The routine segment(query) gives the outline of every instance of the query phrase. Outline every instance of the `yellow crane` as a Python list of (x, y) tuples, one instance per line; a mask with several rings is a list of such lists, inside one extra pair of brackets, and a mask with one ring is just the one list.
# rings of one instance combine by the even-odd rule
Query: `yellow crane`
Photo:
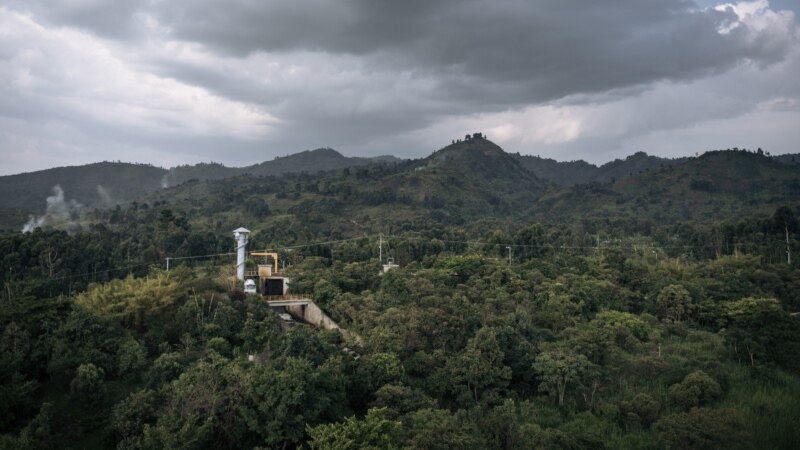
[(279, 258), (278, 253), (274, 252), (251, 252), (249, 256), (256, 257), (272, 257), (273, 261), (273, 266), (272, 273), (279, 273)]

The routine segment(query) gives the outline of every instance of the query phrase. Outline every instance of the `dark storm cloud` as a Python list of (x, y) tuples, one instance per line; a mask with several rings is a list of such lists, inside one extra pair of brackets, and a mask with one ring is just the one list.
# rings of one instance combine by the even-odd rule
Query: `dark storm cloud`
[[(419, 156), (465, 131), (495, 129), (493, 136), (514, 152), (539, 145), (576, 154), (580, 148), (611, 152), (641, 135), (737, 117), (764, 108), (791, 110), (800, 98), (800, 88), (790, 75), (799, 62), (796, 19), (761, 0), (747, 1), (720, 8), (715, 0), (525, 0), (303, 0), (178, 1), (174, 0), (9, 0), (0, 9), (0, 32), (0, 66), (0, 118), (7, 130), (0, 130), (0, 162), (16, 161), (7, 149), (23, 143), (34, 156), (44, 158), (50, 142), (62, 148), (96, 148), (141, 149), (142, 155), (165, 154), (160, 162), (220, 159), (229, 164), (249, 163), (303, 149), (331, 145), (348, 153), (373, 154), (393, 151), (402, 156)], [(235, 158), (217, 148), (240, 149)]]
[[(510, 1), (465, 0), (404, 2), (375, 0), (257, 2), (244, 0), (223, 3), (203, 0), (192, 2), (165, 2), (146, 10), (173, 38), (200, 43), (220, 56), (239, 58), (261, 53), (296, 56), (297, 61), (309, 63), (303, 52), (359, 58), (358, 70), (367, 76), (354, 84), (363, 96), (395, 84), (392, 74), (403, 72), (427, 80), (428, 91), (410, 97), (435, 100), (432, 104), (398, 103), (378, 113), (343, 107), (331, 112), (323, 106), (341, 101), (323, 92), (326, 87), (309, 86), (297, 92), (244, 79), (224, 68), (171, 60), (152, 61), (154, 72), (196, 84), (229, 98), (278, 108), (287, 133), (295, 123), (308, 134), (337, 141), (367, 141), (385, 133), (410, 131), (445, 115), (496, 111), (569, 97), (579, 102), (579, 94), (596, 94), (627, 90), (661, 80), (688, 80), (724, 71), (747, 59), (765, 66), (781, 59), (792, 40), (757, 34), (744, 25), (722, 34), (719, 28), (738, 19), (732, 10), (722, 11), (701, 7), (689, 0), (622, 0), (599, 2), (568, 0)], [(384, 86), (370, 84), (381, 78)]]
[(322, 0), (292, 1), (288, 0), (266, 1), (236, 0), (222, 3), (211, 0), (201, 0), (192, 3), (168, 2), (154, 14), (181, 38), (205, 43), (236, 54), (244, 54), (259, 50), (274, 51), (308, 50), (341, 53), (366, 54), (407, 45), (430, 31), (432, 21), (439, 17), (450, 2), (423, 0), (393, 1), (381, 0)]
[[(719, 26), (737, 19), (733, 11), (717, 11), (688, 0), (616, 0), (597, 2), (578, 0), (407, 0), (293, 0), (259, 1), (255, 0), (131, 1), (72, 0), (37, 8), (36, 2), (23, 2), (53, 21), (82, 27), (103, 35), (124, 36), (136, 30), (144, 34), (143, 22), (149, 17), (174, 38), (197, 42), (224, 54), (240, 57), (259, 51), (281, 53), (304, 51), (361, 56), (368, 68), (379, 70), (409, 70), (438, 78), (441, 94), (470, 103), (511, 105), (552, 100), (573, 94), (598, 92), (665, 79), (684, 80), (722, 71), (745, 59), (767, 64), (782, 59), (788, 42), (755, 36), (747, 27), (739, 27), (726, 34), (718, 33)], [(208, 79), (207, 87), (225, 84)]]
[(55, 1), (41, 0), (7, 0), (7, 4), (17, 10), (29, 13), (52, 25), (67, 25), (82, 28), (104, 37), (119, 39), (133, 39), (141, 34), (144, 23), (144, 17), (141, 13), (145, 11), (152, 2), (145, 0), (59, 0)]
[(204, 43), (222, 52), (241, 55), (259, 51), (280, 52), (303, 50), (363, 56), (370, 66), (384, 70), (412, 70), (437, 76), (443, 89), (455, 98), (472, 98), (481, 103), (515, 104), (550, 100), (577, 93), (596, 92), (665, 79), (688, 79), (724, 70), (746, 58), (766, 65), (782, 58), (787, 45), (772, 45), (768, 39), (753, 39), (747, 27), (739, 27), (724, 35), (718, 32), (720, 25), (737, 19), (732, 11), (701, 10), (694, 2), (683, 0), (621, 0), (598, 2), (571, 0), (510, 1), (479, 0), (421, 1), (404, 2), (380, 0), (314, 1), (310, 8), (307, 2), (286, 1), (270, 2), (238, 1), (221, 3), (207, 0), (198, 2), (167, 2), (155, 15), (176, 37)]

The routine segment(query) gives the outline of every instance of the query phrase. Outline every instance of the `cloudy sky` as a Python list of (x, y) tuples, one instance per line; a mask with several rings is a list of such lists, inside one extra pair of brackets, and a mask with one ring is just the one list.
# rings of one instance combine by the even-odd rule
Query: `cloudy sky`
[(638, 151), (675, 157), (726, 147), (762, 148), (775, 154), (800, 152), (800, 50), (796, 0), (761, 0), (727, 3), (710, 0), (365, 0), (4, 0), (0, 7), (0, 175), (105, 160), (148, 162), (163, 166), (209, 161), (241, 166), (308, 149), (330, 146), (347, 155), (422, 157), (467, 132), (481, 131), (510, 152), (600, 163)]

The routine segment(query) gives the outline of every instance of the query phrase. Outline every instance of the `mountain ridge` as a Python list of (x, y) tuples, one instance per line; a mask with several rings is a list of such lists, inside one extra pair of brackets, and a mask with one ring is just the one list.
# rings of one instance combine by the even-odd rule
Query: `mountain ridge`
[(168, 169), (147, 164), (105, 161), (77, 166), (66, 166), (19, 174), (0, 176), (0, 226), (18, 226), (22, 217), (45, 213), (48, 198), (59, 196), (53, 190), (60, 190), (66, 201), (73, 201), (82, 208), (108, 207), (129, 202), (150, 193), (191, 180), (211, 180), (232, 177), (248, 173), (257, 176), (281, 175), (287, 173), (301, 172), (316, 173), (320, 171), (333, 171), (376, 164), (391, 164), (400, 160), (390, 156), (368, 157), (347, 157), (330, 148), (321, 148), (280, 157), (254, 165), (238, 168), (225, 166), (218, 163), (201, 163), (193, 165), (178, 166)]
[[(746, 201), (771, 205), (793, 201), (795, 193), (800, 198), (796, 155), (772, 156), (740, 150), (706, 152), (702, 156), (669, 160), (639, 152), (597, 167), (583, 161), (561, 162), (509, 153), (477, 132), (417, 160), (402, 160), (392, 157), (365, 158), (347, 157), (330, 148), (310, 150), (241, 168), (230, 168), (218, 163), (204, 163), (167, 169), (141, 164), (107, 162), (0, 177), (0, 226), (19, 229), (25, 217), (48, 213), (51, 205), (69, 204), (65, 209), (73, 213), (91, 208), (108, 208), (135, 200), (147, 202), (169, 202), (180, 191), (182, 201), (197, 202), (195, 197), (224, 196), (228, 202), (239, 197), (215, 191), (220, 186), (197, 182), (232, 179), (224, 188), (239, 192), (238, 184), (264, 183), (280, 186), (259, 199), (259, 204), (291, 204), (288, 200), (297, 196), (287, 184), (306, 183), (328, 200), (345, 192), (335, 207), (355, 210), (364, 207), (371, 212), (393, 216), (393, 209), (374, 210), (381, 204), (395, 202), (408, 217), (417, 215), (416, 208), (439, 211), (436, 217), (449, 217), (454, 224), (467, 217), (496, 216), (506, 214), (537, 220), (616, 215), (656, 218), (686, 217), (744, 206)], [(300, 176), (266, 182), (263, 177), (293, 174)], [(368, 167), (357, 172), (359, 177), (350, 177), (345, 168)], [(188, 189), (163, 191), (164, 187), (191, 184)], [(302, 208), (333, 208), (332, 204), (314, 206), (315, 199)], [(374, 170), (368, 168), (390, 164), (396, 169)], [(531, 161), (548, 165), (532, 169), (526, 167)], [(679, 208), (686, 197), (694, 209)], [(228, 208), (224, 200), (214, 203), (222, 210)], [(661, 205), (662, 212), (649, 209), (649, 205)], [(351, 208), (350, 199), (362, 201)], [(264, 191), (253, 187), (255, 193)]]
[(607, 182), (635, 175), (635, 174), (675, 164), (680, 164), (689, 158), (676, 158), (672, 159), (649, 155), (643, 151), (639, 151), (622, 159), (615, 159), (599, 166), (580, 160), (561, 162), (551, 159), (528, 155), (512, 154), (516, 159), (528, 170), (540, 177), (548, 180), (560, 186), (569, 186), (594, 182)]

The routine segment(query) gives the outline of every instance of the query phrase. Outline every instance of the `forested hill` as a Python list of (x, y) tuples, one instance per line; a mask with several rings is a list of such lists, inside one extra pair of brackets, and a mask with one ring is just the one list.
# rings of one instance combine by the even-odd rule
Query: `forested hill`
[(532, 184), (534, 188), (543, 188), (546, 184), (533, 173), (527, 170), (511, 155), (507, 153), (499, 146), (477, 133), (463, 141), (458, 141), (435, 152), (423, 160), (416, 166), (416, 170), (426, 170), (435, 169), (448, 170), (463, 174), (472, 178), (476, 181), (486, 181), (490, 183), (507, 182), (511, 184)]
[(500, 147), (477, 133), (466, 140), (457, 142), (437, 151), (413, 166), (413, 170), (423, 177), (432, 178), (442, 174), (447, 174), (457, 178), (451, 196), (455, 198), (460, 196), (465, 203), (464, 195), (489, 198), (489, 202), (516, 208), (534, 201), (551, 185), (526, 169)]
[[(514, 156), (477, 133), (445, 147), (418, 161), (398, 161), (388, 158), (348, 158), (331, 149), (308, 151), (245, 168), (230, 168), (215, 164), (183, 166), (167, 171), (152, 166), (112, 163), (58, 169), (0, 178), (0, 208), (5, 200), (4, 226), (17, 231), (30, 213), (34, 218), (29, 227), (79, 221), (79, 217), (93, 207), (112, 207), (133, 200), (143, 203), (180, 203), (173, 208), (210, 218), (228, 211), (254, 211), (268, 209), (292, 214), (308, 227), (335, 222), (350, 230), (355, 223), (373, 227), (379, 221), (401, 223), (429, 220), (456, 225), (469, 220), (510, 217), (547, 222), (593, 220), (650, 223), (674, 223), (687, 220), (716, 220), (754, 213), (768, 213), (783, 205), (797, 206), (800, 195), (800, 165), (791, 164), (790, 155), (782, 159), (748, 151), (712, 151), (698, 157), (675, 160), (664, 160), (641, 153), (603, 165), (595, 175), (609, 180), (560, 187), (524, 168), (525, 157)], [(593, 167), (579, 163), (553, 163), (546, 176), (565, 184), (565, 167), (582, 170)], [(64, 190), (61, 198), (51, 190), (56, 183)], [(326, 174), (312, 169), (321, 167), (330, 169)], [(168, 187), (170, 182), (182, 181), (176, 187)], [(365, 165), (377, 161), (394, 163)], [(44, 216), (38, 215), (45, 207), (49, 208)]]
[(395, 163), (401, 160), (392, 156), (382, 156), (369, 158), (361, 157), (346, 157), (332, 148), (320, 148), (315, 150), (308, 150), (257, 164), (238, 168), (234, 167), (227, 167), (216, 163), (180, 166), (170, 169), (165, 179), (165, 184), (171, 186), (176, 185), (191, 179), (205, 180), (210, 179), (218, 179), (245, 174), (257, 176), (276, 175), (305, 172), (313, 174), (322, 171), (332, 171), (378, 163)]
[[(144, 194), (128, 204), (82, 211), (57, 208), (30, 232), (0, 234), (0, 449), (404, 449), (793, 449), (800, 448), (800, 239), (798, 167), (749, 152), (715, 152), (618, 180), (560, 188), (523, 169), (519, 162), (483, 137), (474, 135), (419, 160), (362, 166), (334, 172), (196, 179)], [(348, 333), (321, 329), (281, 315), (259, 295), (246, 295), (235, 275), (233, 230), (245, 225), (251, 232), (247, 249), (277, 251), (292, 294), (305, 294)], [(398, 264), (389, 272), (380, 271), (388, 255)], [(49, 221), (67, 211), (63, 222)]]
[[(246, 176), (206, 182), (192, 182), (158, 192), (141, 200), (150, 203), (168, 203), (198, 220), (209, 221), (220, 215), (254, 214), (259, 226), (268, 229), (300, 229), (317, 230), (334, 227), (347, 234), (365, 230), (377, 231), (387, 223), (395, 227), (412, 227), (421, 222), (459, 225), (484, 219), (530, 221), (556, 224), (592, 223), (592, 227), (623, 228), (630, 232), (651, 228), (655, 224), (675, 224), (686, 221), (705, 222), (733, 219), (754, 214), (770, 214), (781, 206), (800, 207), (800, 167), (778, 162), (766, 156), (744, 151), (718, 151), (609, 182), (598, 182), (559, 188), (524, 170), (513, 157), (488, 140), (477, 138), (450, 145), (423, 159), (390, 166), (376, 166), (323, 176), (309, 174), (286, 177), (262, 177)], [(258, 212), (269, 210), (269, 216)]]
[(736, 151), (712, 151), (686, 161), (649, 170), (610, 183), (591, 183), (551, 192), (535, 205), (537, 217), (548, 216), (557, 220), (567, 218), (621, 219), (660, 221), (666, 223), (689, 220), (698, 221), (715, 221), (755, 213), (766, 213), (782, 205), (800, 206), (800, 166), (781, 163), (765, 155), (740, 150)]
[(482, 137), (451, 144), (424, 159), (389, 165), (374, 165), (346, 170), (341, 174), (316, 175), (311, 173), (260, 177), (249, 175), (205, 182), (193, 181), (146, 196), (139, 202), (167, 204), (197, 220), (213, 222), (241, 215), (256, 218), (254, 227), (270, 229), (272, 233), (330, 230), (348, 234), (378, 229), (383, 226), (412, 227), (419, 223), (462, 224), (484, 218), (509, 218), (524, 219), (532, 204), (554, 186), (528, 172), (498, 146)]
[(660, 168), (685, 162), (688, 158), (669, 159), (650, 155), (643, 152), (638, 152), (624, 159), (618, 159), (604, 164), (599, 167), (581, 160), (566, 162), (561, 162), (536, 156), (524, 155), (517, 154), (513, 155), (525, 168), (540, 177), (561, 186), (569, 186), (594, 182), (604, 182), (613, 181), (637, 175), (652, 170), (656, 170)]
[[(570, 186), (595, 182), (611, 182), (640, 175), (670, 166), (682, 164), (695, 158), (685, 157), (672, 159), (649, 155), (641, 151), (622, 159), (618, 159), (598, 166), (586, 162), (582, 160), (563, 162), (531, 155), (512, 154), (525, 168), (541, 178), (552, 182), (560, 186)], [(794, 154), (771, 156), (763, 154), (759, 156), (765, 156), (775, 161), (790, 165), (800, 165), (800, 155)], [(726, 151), (736, 152), (741, 150), (735, 149)]]
[(53, 195), (53, 186), (60, 185), (68, 199), (73, 199), (83, 205), (100, 206), (112, 206), (116, 203), (130, 200), (161, 188), (162, 177), (167, 173), (165, 169), (149, 165), (114, 162), (102, 162), (80, 166), (62, 167), (27, 173), (0, 177), (0, 209), (19, 208), (29, 211), (43, 212), (46, 206), (45, 198)]
[[(281, 157), (254, 165), (240, 168), (213, 163), (179, 166), (169, 170), (149, 165), (118, 162), (104, 162), (78, 166), (62, 167), (27, 173), (0, 177), (0, 227), (15, 228), (21, 226), (29, 215), (42, 215), (53, 202), (66, 204), (71, 203), (68, 209), (76, 211), (86, 208), (107, 207), (126, 203), (163, 188), (191, 180), (209, 180), (226, 178), (244, 174), (265, 175), (306, 172), (314, 174), (321, 171), (329, 171), (372, 164), (394, 163), (401, 160), (390, 156), (385, 156), (370, 158), (346, 157), (329, 147)], [(57, 186), (61, 187), (58, 191), (63, 192), (63, 198), (53, 189)]]

